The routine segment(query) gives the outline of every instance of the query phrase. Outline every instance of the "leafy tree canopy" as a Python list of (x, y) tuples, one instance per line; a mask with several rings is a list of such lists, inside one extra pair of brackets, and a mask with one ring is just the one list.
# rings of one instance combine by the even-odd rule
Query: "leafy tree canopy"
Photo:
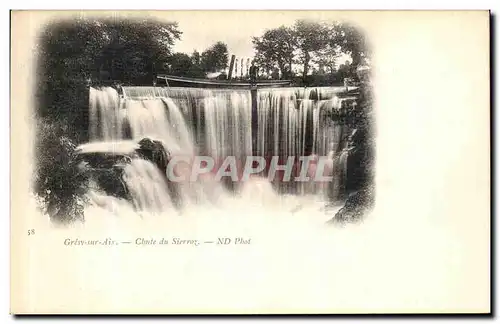
[(291, 72), (294, 58), (294, 53), (296, 45), (294, 34), (292, 29), (284, 26), (279, 27), (279, 28), (267, 30), (262, 37), (253, 37), (252, 42), (256, 51), (255, 62), (267, 70), (272, 70), (276, 65), (282, 72), (287, 73)]
[(224, 70), (228, 67), (229, 54), (227, 45), (224, 43), (219, 41), (214, 44), (206, 50), (201, 54), (201, 65), (205, 72), (216, 72)]
[[(252, 39), (253, 46), (255, 50), (255, 61), (264, 71), (271, 71), (277, 66), (283, 74), (291, 76), (292, 64), (300, 64), (302, 68), (302, 77), (305, 82), (313, 63), (318, 64), (321, 72), (327, 72), (332, 75), (339, 72), (339, 57), (347, 55), (351, 57), (348, 75), (355, 75), (356, 68), (369, 56), (368, 47), (363, 33), (354, 26), (346, 23), (330, 22), (322, 22), (306, 20), (297, 20), (292, 27), (283, 26), (273, 29), (266, 30), (263, 35)], [(343, 69), (341, 77), (348, 77)]]

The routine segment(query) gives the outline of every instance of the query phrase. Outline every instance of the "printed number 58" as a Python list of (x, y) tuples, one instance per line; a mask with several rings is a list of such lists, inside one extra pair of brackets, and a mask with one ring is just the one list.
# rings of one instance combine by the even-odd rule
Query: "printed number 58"
[(35, 235), (35, 230), (33, 229), (29, 229), (28, 232), (28, 236)]

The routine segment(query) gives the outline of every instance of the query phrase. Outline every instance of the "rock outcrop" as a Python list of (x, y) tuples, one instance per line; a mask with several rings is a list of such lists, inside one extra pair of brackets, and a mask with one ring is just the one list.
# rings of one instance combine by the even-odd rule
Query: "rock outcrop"
[(374, 136), (372, 128), (373, 119), (371, 89), (369, 85), (364, 82), (360, 89), (360, 96), (357, 101), (356, 107), (343, 121), (353, 130), (347, 141), (347, 152), (345, 187), (345, 192), (348, 196), (343, 207), (338, 211), (330, 222), (338, 224), (343, 224), (357, 222), (362, 220), (366, 212), (374, 206), (375, 200), (373, 175), (374, 173), (374, 151), (375, 149)]
[(363, 217), (367, 211), (373, 208), (375, 199), (374, 187), (370, 186), (350, 194), (346, 201), (344, 206), (338, 211), (330, 222), (333, 223), (343, 225), (347, 223), (354, 223), (362, 221)]
[(156, 165), (161, 171), (166, 174), (167, 166), (170, 159), (170, 152), (167, 151), (161, 141), (155, 140), (148, 138), (144, 138), (138, 142), (140, 148), (136, 150), (140, 157), (150, 161)]
[(154, 140), (150, 138), (143, 138), (139, 143), (140, 148), (136, 150), (140, 157), (144, 159), (148, 160), (157, 166), (162, 172), (165, 177), (170, 196), (174, 205), (178, 208), (182, 207), (182, 202), (181, 198), (180, 189), (177, 183), (170, 181), (167, 176), (167, 168), (168, 164), (171, 159), (171, 153), (167, 150), (162, 142), (158, 140)]

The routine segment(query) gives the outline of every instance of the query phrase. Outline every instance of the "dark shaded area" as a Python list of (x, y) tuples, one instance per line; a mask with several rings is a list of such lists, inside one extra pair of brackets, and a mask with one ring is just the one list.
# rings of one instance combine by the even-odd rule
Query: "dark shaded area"
[(163, 145), (160, 141), (147, 138), (144, 138), (138, 142), (140, 147), (136, 151), (141, 158), (148, 160), (152, 162), (166, 175), (168, 161), (170, 160), (170, 152), (166, 151)]
[(123, 84), (152, 84), (157, 69), (163, 69), (172, 58), (171, 48), (175, 40), (180, 39), (181, 32), (177, 28), (177, 23), (163, 22), (150, 19), (127, 20), (111, 19), (86, 19), (75, 17), (75, 19), (53, 23), (47, 26), (39, 36), (37, 79), (37, 102), (36, 113), (38, 118), (48, 118), (72, 126), (66, 135), (71, 139), (80, 142), (88, 141), (88, 86), (94, 82), (111, 85), (118, 79)]
[(40, 33), (35, 54), (37, 58), (35, 112), (38, 123), (36, 131), (35, 156), (36, 163), (33, 181), (34, 191), (46, 207), (46, 212), (54, 219), (75, 219), (83, 217), (83, 209), (79, 207), (84, 196), (87, 176), (83, 176), (73, 159), (75, 154), (74, 149), (77, 143), (89, 141), (88, 126), (89, 85), (96, 81), (101, 84), (115, 84), (117, 79), (124, 84), (152, 84), (155, 70), (165, 66), (171, 55), (171, 47), (181, 34), (176, 23), (158, 21), (150, 18), (138, 19), (119, 19), (110, 17), (106, 19), (85, 19), (80, 16), (76, 16), (72, 19), (50, 23)]
[(335, 224), (344, 225), (347, 223), (353, 223), (357, 222), (362, 221), (366, 211), (371, 209), (374, 205), (375, 201), (374, 187), (370, 186), (359, 190), (352, 193), (347, 199), (343, 207), (337, 212), (335, 216), (330, 222)]
[(74, 158), (76, 163), (78, 163), (81, 172), (86, 173), (88, 178), (94, 181), (100, 189), (104, 191), (107, 195), (119, 198), (129, 199), (128, 190), (125, 184), (122, 180), (123, 170), (126, 164), (130, 163), (132, 157), (127, 155), (108, 153), (93, 153), (78, 154)]
[(37, 156), (34, 173), (34, 188), (43, 206), (43, 212), (46, 212), (54, 221), (68, 223), (77, 220), (83, 220), (83, 204), (86, 202), (85, 197), (89, 177), (88, 173), (82, 171), (79, 167), (79, 161), (76, 159), (75, 144), (65, 135), (68, 131), (68, 126), (46, 121), (47, 120), (39, 120), (37, 127), (39, 134), (36, 150)]
[(362, 79), (360, 95), (357, 108), (343, 120), (355, 130), (350, 136), (348, 140), (347, 174), (345, 186), (345, 191), (348, 197), (343, 208), (337, 212), (332, 222), (342, 224), (361, 221), (365, 213), (374, 206), (375, 193), (374, 180), (375, 144), (375, 135), (373, 127), (374, 123), (372, 89), (369, 81), (366, 77)]

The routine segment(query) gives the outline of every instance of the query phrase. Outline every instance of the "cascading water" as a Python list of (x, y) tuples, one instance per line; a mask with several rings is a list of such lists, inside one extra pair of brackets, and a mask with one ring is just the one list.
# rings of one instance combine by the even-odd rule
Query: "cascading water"
[[(121, 310), (133, 308), (150, 309), (150, 303), (164, 300), (166, 309), (179, 309), (188, 304), (201, 309), (231, 309), (237, 312), (261, 305), (275, 305), (284, 309), (307, 307), (319, 312), (335, 309), (350, 309), (359, 304), (359, 296), (370, 292), (363, 305), (380, 305), (380, 291), (387, 291), (387, 282), (397, 282), (386, 295), (395, 297), (382, 305), (403, 310), (409, 307), (407, 301), (415, 301), (415, 292), (425, 298), (429, 291), (437, 292), (431, 302), (443, 300), (456, 290), (456, 282), (448, 280), (450, 264), (459, 270), (464, 264), (461, 236), (449, 231), (450, 226), (436, 226), (436, 222), (427, 223), (419, 213), (421, 208), (408, 209), (411, 217), (400, 217), (399, 213), (384, 213), (385, 207), (396, 208), (405, 205), (392, 200), (362, 226), (351, 231), (333, 231), (323, 224), (332, 217), (331, 211), (327, 216), (321, 209), (325, 204), (315, 203), (310, 197), (297, 195), (277, 196), (266, 180), (258, 179), (244, 188), (241, 198), (222, 202), (223, 209), (194, 205), (181, 217), (154, 217), (142, 220), (124, 204), (110, 214), (106, 208), (89, 208), (86, 212), (85, 233), (78, 228), (51, 232), (50, 240), (39, 240), (40, 253), (33, 253), (34, 259), (30, 261), (38, 271), (49, 275), (49, 281), (60, 279), (61, 274), (77, 274), (65, 281), (69, 287), (55, 291), (56, 298), (50, 307), (57, 308), (73, 289), (92, 297), (91, 303), (107, 305), (114, 300)], [(120, 139), (137, 139), (146, 134), (161, 137), (172, 146), (176, 144), (180, 150), (225, 154), (250, 151), (249, 132), (252, 118), (257, 121), (255, 151), (260, 155), (271, 155), (277, 152), (282, 156), (308, 154), (324, 155), (332, 151), (338, 156), (343, 147), (348, 129), (338, 122), (328, 123), (323, 117), (342, 108), (342, 101), (321, 91), (311, 91), (284, 89), (263, 90), (259, 92), (256, 115), (250, 116), (249, 93), (178, 89), (156, 89), (150, 97), (144, 96), (143, 90), (124, 89), (125, 97), (121, 99), (113, 89), (105, 88), (90, 90), (91, 145), (83, 147), (91, 151), (129, 151), (136, 141), (128, 141), (125, 146)], [(125, 180), (136, 207), (172, 215), (175, 211), (169, 190), (161, 180), (164, 175), (147, 160), (133, 160), (125, 169)], [(135, 240), (145, 238), (212, 240), (225, 236), (251, 238), (252, 244), (226, 247), (203, 243), (199, 246), (140, 246), (133, 243), (126, 247), (69, 248), (61, 243), (69, 238)], [(222, 197), (215, 182), (213, 187), (202, 185), (192, 190), (212, 200)], [(300, 292), (294, 301), (281, 303), (283, 287)], [(50, 287), (41, 281), (35, 292), (41, 299)], [(34, 217), (34, 227), (48, 231), (43, 217)], [(425, 308), (421, 299), (409, 306)], [(181, 291), (189, 293), (167, 295), (164, 291)], [(96, 199), (104, 203), (112, 197), (101, 196)], [(221, 290), (217, 298), (213, 298), (213, 289)], [(133, 280), (144, 276), (158, 280)], [(238, 116), (230, 108), (239, 105)], [(426, 244), (422, 245), (421, 234), (426, 234)], [(118, 289), (125, 285), (133, 285), (126, 290)], [(345, 164), (345, 153), (338, 157)], [(87, 271), (74, 271), (83, 267)]]
[(150, 162), (142, 159), (134, 159), (124, 168), (124, 180), (129, 190), (133, 205), (138, 210), (143, 210), (155, 213), (160, 213), (166, 209), (172, 207), (172, 203), (168, 189), (165, 184), (164, 176), (158, 168)]
[[(216, 167), (220, 166), (226, 157), (230, 156), (235, 158), (236, 165), (239, 175), (241, 175), (247, 157), (252, 155), (251, 118), (251, 100), (249, 92), (225, 92), (221, 101), (221, 96), (207, 96), (203, 101), (205, 120), (205, 150), (216, 162)], [(227, 184), (234, 184), (231, 181)]]
[[(196, 155), (205, 155), (213, 158), (216, 163), (215, 167), (219, 166), (227, 156), (234, 156), (238, 170), (242, 169), (246, 157), (252, 155), (251, 118), (251, 99), (249, 91), (241, 91), (210, 89), (171, 88), (141, 87), (124, 87), (123, 91), (125, 100), (139, 100), (144, 102), (155, 101), (161, 99), (170, 108), (166, 122), (157, 121), (159, 127), (176, 129), (175, 141), (167, 141), (166, 148), (171, 151), (173, 147), (181, 149), (172, 153), (192, 157)], [(184, 200), (199, 202), (204, 200), (208, 192), (219, 192), (223, 190), (215, 183), (206, 179), (203, 183), (197, 182), (186, 182), (181, 184)], [(233, 184), (229, 180), (226, 185)]]
[(89, 96), (90, 112), (89, 116), (90, 120), (90, 141), (101, 141), (118, 140), (122, 138), (122, 123), (123, 119), (118, 108), (120, 104), (120, 99), (116, 90), (110, 87), (106, 87), (99, 90), (98, 89), (90, 88)]
[[(300, 182), (295, 189), (302, 194), (327, 194), (329, 199), (336, 199), (339, 194), (341, 183), (341, 175), (346, 173), (346, 162), (340, 158), (346, 156), (341, 153), (345, 146), (349, 130), (344, 124), (337, 121), (332, 117), (339, 114), (344, 106), (344, 99), (339, 99), (336, 94), (343, 88), (331, 88), (306, 88), (262, 89), (257, 93), (257, 112), (258, 116), (257, 137), (257, 151), (259, 155), (268, 155), (279, 156), (282, 164), (286, 163), (286, 159), (290, 156), (296, 157), (296, 164), (299, 156), (328, 156), (331, 162), (327, 167), (324, 174), (333, 176), (333, 183), (308, 183)], [(297, 166), (294, 171), (294, 175), (298, 176), (301, 166)], [(279, 189), (284, 190), (283, 183), (276, 183)]]
[(250, 123), (251, 123), (251, 99), (249, 91), (209, 89), (174, 88), (140, 87), (124, 87), (123, 91), (125, 102), (129, 100), (137, 100), (143, 102), (154, 100), (161, 100), (166, 103), (168, 107), (173, 106), (169, 111), (166, 123), (158, 121), (165, 128), (174, 127), (178, 135), (177, 139), (183, 147), (191, 149), (196, 153), (209, 155), (214, 158), (224, 158), (228, 155), (243, 156), (251, 155), (252, 143)]
[[(174, 156), (183, 156), (191, 159), (196, 155), (208, 155), (220, 164), (228, 156), (234, 156), (241, 170), (246, 157), (252, 155), (251, 120), (251, 100), (249, 91), (208, 90), (146, 87), (123, 87), (123, 98), (112, 88), (90, 89), (90, 125), (91, 141), (109, 147), (109, 141), (130, 139), (138, 141), (146, 137), (161, 141), (165, 149)], [(168, 194), (173, 195), (167, 184), (163, 184), (161, 174), (153, 171), (154, 166), (151, 162), (137, 159), (127, 166), (125, 170), (126, 183), (132, 200), (136, 209), (156, 211), (169, 208), (172, 204)], [(208, 176), (202, 181), (192, 182), (188, 181), (176, 184), (178, 198), (186, 204), (192, 203), (216, 202), (224, 190), (219, 182)], [(159, 199), (165, 192), (167, 198)]]
[[(241, 174), (246, 158), (254, 154), (265, 157), (269, 163), (271, 156), (279, 156), (281, 165), (291, 156), (296, 157), (312, 155), (327, 156), (336, 161), (333, 168), (334, 185), (300, 183), (294, 187), (290, 184), (279, 183), (277, 187), (281, 191), (324, 196), (326, 192), (332, 197), (336, 196), (341, 184), (340, 180), (345, 172), (345, 161), (341, 152), (345, 145), (346, 126), (331, 121), (328, 115), (342, 109), (342, 100), (336, 96), (337, 88), (293, 88), (263, 89), (258, 91), (255, 116), (252, 116), (252, 100), (250, 91), (243, 90), (139, 87), (123, 87), (121, 98), (116, 90), (107, 87), (99, 89), (90, 88), (90, 140), (98, 145), (116, 141), (131, 140), (138, 141), (146, 137), (161, 141), (165, 149), (173, 155), (181, 155), (190, 159), (197, 155), (207, 155), (215, 159), (217, 169), (227, 156), (234, 156), (238, 170)], [(185, 204), (214, 202), (226, 189), (212, 176), (207, 175), (202, 181), (176, 183), (177, 188), (175, 194), (164, 179), (164, 175), (150, 161), (135, 159), (124, 170), (124, 179), (133, 203), (137, 209), (159, 212), (169, 208), (179, 200)], [(298, 176), (301, 167), (296, 165), (292, 176)], [(252, 137), (252, 125), (255, 133)], [(252, 145), (252, 138), (256, 145)]]

